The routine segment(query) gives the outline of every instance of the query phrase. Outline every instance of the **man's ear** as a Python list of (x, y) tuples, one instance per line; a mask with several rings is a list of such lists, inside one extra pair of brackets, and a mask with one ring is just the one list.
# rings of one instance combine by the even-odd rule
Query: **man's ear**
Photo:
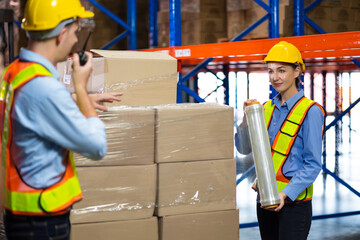
[(67, 29), (64, 27), (61, 31), (59, 35), (56, 37), (56, 42), (58, 46), (65, 38), (66, 33)]

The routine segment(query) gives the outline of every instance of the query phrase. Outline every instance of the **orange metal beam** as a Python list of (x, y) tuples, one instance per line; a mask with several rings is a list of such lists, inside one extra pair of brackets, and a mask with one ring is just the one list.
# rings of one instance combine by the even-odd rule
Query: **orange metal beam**
[(292, 43), (299, 48), (304, 59), (343, 57), (360, 57), (360, 31), (355, 32), (350, 32), (326, 34), (301, 36), (299, 37), (291, 37), (276, 39), (269, 39), (242, 41), (234, 42), (207, 44), (176, 47), (157, 49), (148, 49), (144, 51), (160, 51), (167, 52), (171, 55), (180, 60), (193, 59), (204, 59), (212, 57), (219, 58), (223, 61), (258, 61), (262, 60), (272, 46), (278, 42), (283, 40)]

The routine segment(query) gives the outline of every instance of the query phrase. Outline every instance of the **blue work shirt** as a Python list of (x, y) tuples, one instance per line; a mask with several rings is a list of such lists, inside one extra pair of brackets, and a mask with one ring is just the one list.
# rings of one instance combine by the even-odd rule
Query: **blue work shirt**
[(86, 118), (80, 111), (66, 87), (59, 80), (60, 76), (54, 65), (49, 61), (43, 57), (27, 49), (21, 49), (20, 56), (20, 61), (36, 62), (45, 67), (54, 77), (43, 76), (35, 78), (21, 87), (15, 92), (13, 110), (11, 114), (13, 139), (12, 138), (11, 151), (13, 160), (23, 180), (29, 185), (36, 188), (43, 188), (48, 187), (59, 181), (63, 174), (66, 167), (63, 160), (67, 149), (78, 153), (95, 160), (100, 159), (106, 154), (107, 148), (105, 129), (104, 123), (97, 117)]
[[(299, 131), (296, 139), (282, 170), (284, 175), (291, 178), (290, 182), (287, 185), (282, 191), (284, 193), (293, 201), (297, 198), (298, 195), (314, 182), (321, 170), (322, 166), (321, 162), (322, 146), (322, 133), (324, 121), (324, 116), (319, 106), (313, 105), (309, 110), (305, 119)], [(271, 147), (281, 126), (292, 107), (296, 104), (296, 102), (304, 96), (303, 90), (301, 90), (281, 105), (281, 100), (279, 94), (271, 100), (275, 107), (268, 130)], [(240, 142), (236, 138), (237, 149), (241, 151)], [(239, 125), (238, 131), (243, 128)]]

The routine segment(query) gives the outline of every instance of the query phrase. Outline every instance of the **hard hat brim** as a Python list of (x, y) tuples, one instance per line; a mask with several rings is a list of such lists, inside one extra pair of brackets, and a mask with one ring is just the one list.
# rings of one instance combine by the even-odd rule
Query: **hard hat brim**
[(87, 10), (83, 11), (83, 12), (78, 14), (78, 17), (81, 18), (89, 18), (94, 17), (94, 13), (90, 11), (85, 11)]

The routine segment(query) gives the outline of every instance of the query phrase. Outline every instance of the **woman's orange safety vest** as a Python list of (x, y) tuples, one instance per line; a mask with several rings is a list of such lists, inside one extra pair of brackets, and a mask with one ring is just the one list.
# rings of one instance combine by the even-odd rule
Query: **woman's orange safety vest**
[(53, 185), (47, 188), (40, 189), (32, 187), (24, 182), (13, 162), (10, 149), (12, 138), (11, 114), (14, 94), (17, 89), (36, 77), (43, 76), (52, 76), (50, 72), (40, 64), (29, 62), (23, 62), (16, 60), (5, 69), (3, 77), (1, 81), (0, 98), (0, 111), (1, 115), (0, 119), (2, 139), (1, 154), (2, 159), (1, 174), (3, 186), (2, 190), (4, 198), (4, 207), (14, 214), (23, 215), (53, 215), (62, 214), (68, 212), (72, 204), (82, 199), (82, 195), (72, 155), (67, 151), (65, 158), (67, 166), (65, 171), (60, 181)]
[[(307, 98), (303, 97), (292, 108), (287, 116), (275, 138), (271, 148), (272, 152), (272, 156), (276, 178), (278, 191), (281, 192), (286, 186), (289, 182), (291, 178), (284, 175), (282, 170), (284, 165), (287, 160), (296, 138), (309, 109), (316, 103), (324, 113), (323, 108), (314, 101)], [(275, 106), (270, 99), (264, 104), (265, 112), (265, 119), (268, 129), (269, 127)], [(313, 193), (313, 185), (309, 185), (303, 192), (299, 194), (296, 200), (308, 200), (312, 199)]]

